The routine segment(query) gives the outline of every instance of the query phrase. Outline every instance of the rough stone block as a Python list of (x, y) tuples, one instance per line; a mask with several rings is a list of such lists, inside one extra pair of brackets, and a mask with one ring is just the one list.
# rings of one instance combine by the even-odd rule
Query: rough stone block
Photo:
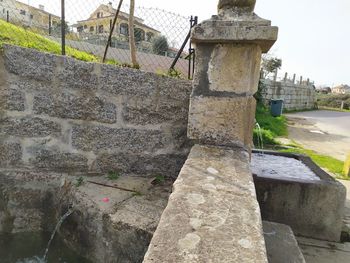
[(252, 112), (256, 104), (254, 97), (205, 97), (201, 96), (199, 97), (192, 97), (190, 107), (188, 131), (188, 137), (191, 139), (195, 139), (207, 144), (224, 145), (237, 145), (250, 147), (251, 143), (249, 141), (251, 137), (247, 128), (253, 126), (254, 118)]
[(133, 97), (125, 102), (124, 107), (123, 117), (125, 121), (129, 123), (138, 125), (153, 124), (160, 124), (168, 122), (181, 122), (187, 124), (188, 117), (189, 97), (184, 101), (179, 100), (163, 99), (159, 99), (159, 97), (149, 98)]
[(88, 170), (88, 164), (87, 166), (88, 159), (84, 156), (74, 153), (67, 153), (61, 152), (57, 150), (45, 149), (38, 149), (33, 151), (32, 156), (28, 162), (36, 168), (50, 169), (54, 171), (79, 172), (83, 172)]
[(46, 114), (50, 116), (54, 117), (85, 120), (90, 121), (96, 121), (106, 123), (115, 123), (117, 119), (116, 107), (113, 103), (108, 103), (105, 99), (94, 96), (81, 94), (82, 95), (77, 96), (66, 93), (55, 95), (42, 93), (42, 94), (35, 96), (33, 104), (34, 104), (33, 110), (35, 114)]
[(61, 131), (60, 125), (52, 121), (46, 120), (37, 117), (33, 117), (27, 116), (29, 117), (18, 117), (20, 118), (12, 117), (6, 117), (0, 120), (0, 133), (10, 136), (29, 137), (43, 137), (51, 135), (58, 135)]
[(158, 155), (142, 154), (118, 153), (110, 154), (106, 153), (98, 156), (95, 165), (95, 169), (100, 172), (117, 171), (121, 172), (125, 174), (133, 174), (141, 176), (154, 176), (161, 175), (167, 177), (171, 177), (176, 178), (180, 171), (188, 155), (182, 154), (166, 154)]
[[(68, 57), (64, 57), (62, 65), (61, 70), (57, 72), (57, 78), (61, 81), (60, 85), (68, 89), (96, 90), (98, 89), (98, 76), (94, 73), (94, 69), (95, 63), (88, 63), (84, 62)], [(56, 60), (58, 61), (58, 57)]]
[(212, 91), (227, 92), (233, 92), (239, 94), (246, 93), (253, 94), (257, 92), (260, 72), (261, 56), (261, 50), (259, 46), (255, 45), (241, 45), (219, 44), (213, 49), (209, 63), (208, 72), (209, 89)]
[(111, 128), (103, 126), (74, 126), (72, 132), (72, 146), (80, 150), (87, 151), (115, 150), (119, 150), (135, 152), (152, 152), (162, 148), (169, 142), (161, 131), (155, 130), (144, 130), (116, 128)]
[(25, 109), (25, 94), (22, 92), (18, 90), (14, 89), (5, 89), (2, 93), (3, 98), (0, 100), (4, 102), (4, 109), (11, 111), (24, 111)]
[(6, 69), (10, 72), (23, 77), (30, 79), (34, 79), (47, 82), (48, 81), (52, 81), (54, 77), (56, 66), (56, 58), (57, 56), (50, 54), (37, 51), (38, 50), (24, 48), (11, 45), (5, 45), (4, 51), (5, 59), (5, 63)]
[(192, 262), (203, 262), (222, 263), (229, 262), (266, 263), (267, 259), (259, 206), (257, 202), (254, 185), (250, 169), (249, 156), (245, 151), (229, 149), (218, 147), (210, 147), (195, 145), (192, 150), (175, 183), (167, 206), (163, 213), (156, 231), (144, 259), (143, 263), (160, 262), (169, 262), (170, 258), (172, 263)]
[(21, 163), (22, 155), (22, 148), (20, 144), (19, 143), (9, 142), (3, 142), (1, 143), (0, 144), (0, 165), (2, 168), (7, 167), (13, 165), (18, 165)]
[(187, 100), (191, 91), (191, 82), (187, 80), (182, 80), (161, 76), (156, 74), (127, 68), (116, 67), (109, 65), (101, 65), (101, 76), (99, 80), (101, 89), (110, 93), (117, 95), (122, 95), (142, 97), (153, 97), (157, 96), (160, 98), (167, 98), (177, 100)]

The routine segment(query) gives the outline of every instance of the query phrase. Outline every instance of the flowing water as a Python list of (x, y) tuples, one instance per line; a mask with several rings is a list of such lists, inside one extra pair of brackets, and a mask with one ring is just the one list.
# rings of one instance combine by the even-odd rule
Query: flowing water
[(73, 211), (69, 210), (58, 222), (53, 233), (36, 233), (0, 234), (0, 262), (3, 263), (91, 263), (91, 262), (83, 258), (73, 251), (68, 248), (60, 238), (56, 234), (62, 224)]
[(51, 243), (62, 224), (74, 211), (73, 209), (70, 209), (63, 215), (57, 224), (51, 236), (46, 248), (45, 253), (43, 257), (43, 261), (45, 262), (47, 258)]
[(263, 139), (261, 127), (259, 123), (257, 121), (255, 125), (258, 130), (258, 143), (257, 148), (263, 150), (264, 148)]

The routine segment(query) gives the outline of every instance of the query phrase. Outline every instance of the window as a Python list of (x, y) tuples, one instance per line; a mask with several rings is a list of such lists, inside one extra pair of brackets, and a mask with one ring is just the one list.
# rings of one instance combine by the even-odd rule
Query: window
[(147, 32), (146, 36), (146, 38), (147, 36), (146, 41), (151, 42), (154, 37), (154, 33), (150, 32)]
[(34, 19), (32, 18), (34, 17), (31, 13), (30, 18), (30, 19)]
[(139, 28), (135, 28), (134, 32), (135, 38), (136, 41), (139, 42), (144, 41), (145, 39), (145, 31)]
[(105, 32), (104, 31), (104, 29), (103, 25), (100, 25), (98, 28), (98, 32), (101, 33)]
[(128, 28), (128, 24), (124, 23), (120, 25), (120, 34), (127, 36), (129, 35)]
[(84, 25), (84, 29), (87, 29), (87, 25)]
[(101, 17), (101, 13), (99, 12), (97, 12), (97, 18), (100, 18)]
[(91, 26), (89, 31), (92, 32), (94, 32), (94, 28), (95, 27)]
[(78, 33), (79, 32), (83, 32), (83, 28), (84, 27), (80, 26), (78, 27), (77, 28)]
[(26, 11), (24, 10), (20, 10), (20, 14), (22, 15), (26, 15)]

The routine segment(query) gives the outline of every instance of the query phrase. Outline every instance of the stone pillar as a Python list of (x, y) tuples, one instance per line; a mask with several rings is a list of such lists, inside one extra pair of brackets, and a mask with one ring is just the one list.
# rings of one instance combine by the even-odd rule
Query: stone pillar
[(256, 102), (253, 96), (257, 92), (262, 52), (267, 53), (277, 39), (278, 27), (271, 27), (271, 22), (261, 18), (253, 13), (256, 0), (220, 0), (218, 7), (218, 14), (196, 26), (192, 32), (192, 40), (196, 48), (196, 62), (190, 106), (188, 133), (188, 137), (196, 140), (202, 144), (224, 146), (239, 146), (251, 150), (255, 114)]
[(274, 82), (278, 81), (277, 80), (278, 73), (278, 69), (276, 69), (274, 73)]
[(293, 75), (293, 81), (292, 79), (293, 84), (295, 84), (296, 78), (296, 74)]
[(302, 85), (303, 81), (303, 76), (300, 76), (300, 85)]
[(284, 82), (286, 82), (288, 78), (288, 73), (286, 71), (284, 78)]

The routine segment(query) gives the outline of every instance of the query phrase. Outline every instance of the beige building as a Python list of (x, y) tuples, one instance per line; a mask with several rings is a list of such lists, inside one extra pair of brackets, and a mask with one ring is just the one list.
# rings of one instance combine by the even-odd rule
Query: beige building
[[(74, 26), (78, 29), (77, 30), (80, 37), (85, 38), (93, 37), (92, 35), (103, 37), (108, 37), (112, 23), (117, 10), (112, 7), (112, 3), (107, 4), (109, 5), (102, 4), (92, 13), (88, 19), (76, 22), (78, 23)], [(135, 17), (135, 40), (140, 44), (147, 46), (149, 45), (154, 37), (160, 34), (160, 32), (153, 28), (144, 24), (144, 22), (141, 18)], [(129, 15), (124, 12), (120, 12), (118, 18), (113, 35), (113, 40), (119, 42), (127, 42), (129, 33), (128, 32), (128, 23)]]
[(350, 94), (350, 86), (346, 85), (340, 85), (332, 88), (332, 93), (339, 94)]
[(8, 18), (10, 23), (18, 24), (23, 26), (35, 28), (41, 30), (49, 30), (50, 18), (51, 20), (51, 25), (54, 27), (58, 25), (60, 20), (60, 17), (52, 14), (46, 11), (43, 5), (41, 5), (37, 8), (21, 2), (13, 0), (0, 0), (0, 18), (4, 20)]

